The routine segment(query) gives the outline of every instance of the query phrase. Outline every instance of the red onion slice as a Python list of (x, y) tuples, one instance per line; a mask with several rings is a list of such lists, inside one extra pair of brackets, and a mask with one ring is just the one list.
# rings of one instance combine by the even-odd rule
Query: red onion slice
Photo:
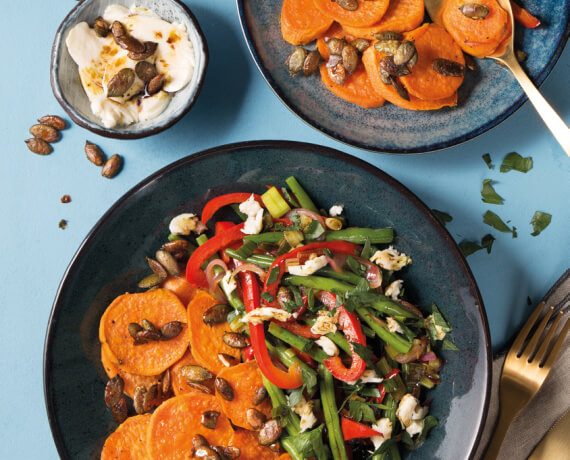
[(367, 267), (366, 274), (366, 279), (369, 283), (371, 288), (375, 289), (381, 286), (382, 282), (382, 276), (381, 278), (380, 268), (376, 264), (361, 257), (357, 256), (353, 256), (356, 260)]
[(299, 215), (303, 215), (309, 217), (314, 220), (318, 220), (326, 230), (325, 218), (319, 214), (316, 213), (310, 210), (303, 208), (297, 208), (292, 210), (285, 215), (286, 218), (290, 218), (293, 213), (297, 213)]
[(266, 273), (262, 268), (254, 264), (250, 263), (245, 263), (243, 264), (242, 264), (234, 271), (232, 276), (235, 277), (239, 272), (244, 271), (250, 271), (256, 273), (259, 277), (262, 282), (264, 282), (265, 281)]
[(420, 362), (428, 362), (437, 359), (437, 356), (432, 352), (426, 352), (428, 353), (424, 353), (420, 358)]
[[(219, 288), (218, 284), (225, 275), (228, 270), (227, 265), (220, 259), (213, 259), (207, 266), (205, 272), (210, 292), (219, 300), (223, 302), (227, 301), (224, 295)], [(217, 274), (213, 272), (215, 266), (220, 266), (224, 271)]]

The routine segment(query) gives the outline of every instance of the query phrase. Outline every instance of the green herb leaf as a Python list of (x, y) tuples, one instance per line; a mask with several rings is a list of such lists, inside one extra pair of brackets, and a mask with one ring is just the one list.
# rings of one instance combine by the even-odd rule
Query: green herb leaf
[(528, 157), (524, 158), (516, 152), (511, 152), (505, 156), (502, 163), (500, 167), (500, 172), (503, 173), (513, 170), (525, 173), (532, 169), (533, 165), (532, 157)]
[(304, 233), (306, 238), (312, 240), (316, 239), (320, 236), (325, 232), (325, 229), (319, 221), (315, 220), (313, 220), (309, 225), (305, 231)]
[(494, 204), (503, 204), (504, 199), (496, 193), (494, 189), (491, 184), (492, 181), (489, 179), (484, 179), (481, 192), (482, 201), (487, 203)]
[(424, 418), (422, 430), (418, 436), (416, 443), (422, 443), (426, 438), (429, 431), (438, 424), (438, 419), (431, 415), (429, 415)]
[[(365, 386), (359, 391), (359, 395), (365, 397), (380, 397), (380, 392), (377, 386)], [(380, 405), (375, 405), (376, 408)]]
[(493, 164), (492, 166), (491, 157), (489, 153), (485, 153), (487, 154), (482, 155), (482, 158), (486, 164), (489, 169), (493, 169), (494, 168)]
[(487, 234), (482, 238), (481, 243), (481, 248), (485, 248), (487, 249), (487, 253), (491, 253), (492, 246), (495, 239), (491, 234)]
[(312, 430), (292, 436), (288, 436), (284, 438), (302, 458), (308, 458), (315, 457), (319, 460), (327, 460), (327, 451), (324, 445), (322, 437), (322, 432), (325, 424), (321, 424), (320, 426)]
[(447, 213), (439, 210), (433, 209), (432, 210), (432, 211), (435, 216), (438, 220), (443, 226), (447, 226), (445, 225), (453, 220), (453, 218)]
[(396, 441), (393, 441), (395, 440), (391, 438), (383, 442), (381, 446), (371, 454), (367, 460), (370, 460), (377, 455), (379, 455), (387, 453), (393, 446), (396, 447)]
[(288, 397), (288, 406), (291, 408), (297, 405), (301, 400), (303, 396), (303, 392), (307, 385), (303, 385), (299, 388), (295, 389), (291, 390), (291, 391)]
[(351, 397), (361, 391), (364, 387), (364, 385), (360, 384), (350, 385), (346, 384), (342, 384), (342, 388), (346, 395), (347, 391), (349, 393), (348, 394), (338, 410), (338, 413), (342, 412), (341, 411), (344, 407), (351, 399)]
[(374, 364), (372, 360), (373, 353), (371, 349), (363, 345), (356, 342), (349, 342), (352, 346), (353, 352), (357, 354), (370, 368), (374, 369)]
[(364, 422), (375, 423), (376, 419), (375, 418), (373, 409), (364, 402), (355, 399), (351, 399), (349, 403), (349, 413), (352, 418), (358, 422)]
[(367, 260), (371, 257), (372, 253), (371, 247), (371, 243), (369, 238), (366, 238), (360, 256), (361, 257)]
[(460, 250), (464, 257), (468, 257), (470, 255), (482, 249), (482, 247), (478, 244), (472, 241), (463, 241), (458, 244)]
[(446, 338), (446, 339), (443, 340), (441, 348), (443, 349), (441, 350), (448, 350), (459, 351), (459, 348), (451, 341)]
[(536, 211), (531, 219), (530, 223), (533, 227), (533, 232), (530, 234), (533, 236), (537, 236), (550, 224), (552, 215), (540, 211)]
[(308, 310), (312, 312), (316, 311), (315, 304), (315, 298), (314, 289), (310, 287), (306, 293), (307, 297), (307, 306)]
[(274, 297), (270, 294), (268, 292), (265, 292), (261, 293), (261, 298), (265, 300), (267, 303), (271, 303), (274, 301)]
[(411, 436), (410, 435), (407, 431), (402, 431), (401, 436), (401, 441), (406, 445), (410, 447), (414, 445), (414, 443)]
[(277, 281), (280, 273), (280, 266), (276, 266), (270, 270), (267, 277), (266, 284), (268, 287)]
[(513, 234), (513, 238), (517, 238), (516, 228), (511, 229), (502, 221), (500, 217), (491, 211), (486, 211), (483, 217), (483, 222), (501, 232), (505, 233), (510, 232)]
[(366, 271), (366, 266), (365, 266), (358, 261), (353, 257), (349, 255), (346, 259), (346, 263), (352, 272), (359, 276), (363, 276)]

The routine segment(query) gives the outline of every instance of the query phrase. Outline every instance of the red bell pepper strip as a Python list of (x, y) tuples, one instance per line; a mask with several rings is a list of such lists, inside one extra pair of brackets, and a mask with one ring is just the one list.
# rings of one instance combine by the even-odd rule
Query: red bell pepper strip
[(364, 424), (355, 421), (345, 417), (341, 417), (341, 427), (343, 435), (344, 440), (346, 441), (358, 438), (368, 438), (374, 436), (383, 436), (383, 434), (375, 430)]
[(205, 273), (200, 269), (206, 260), (218, 252), (232, 244), (242, 240), (245, 234), (241, 231), (245, 223), (241, 223), (213, 237), (200, 246), (193, 252), (188, 261), (186, 268), (186, 278), (188, 282), (201, 287), (208, 287)]
[[(237, 224), (230, 222), (224, 221), (220, 221), (215, 223), (215, 236), (231, 228)], [(223, 250), (220, 255), (223, 261), (227, 264), (230, 262), (230, 257)], [(241, 245), (241, 243), (236, 243), (228, 246), (233, 249), (238, 249)]]
[[(204, 207), (201, 218), (202, 223), (206, 224), (219, 209), (227, 205), (237, 203), (241, 203), (249, 199), (252, 193), (231, 193), (216, 197), (210, 200)], [(263, 207), (263, 203), (260, 196), (256, 194), (253, 194), (256, 201)]]
[(247, 346), (249, 347), (244, 348), (243, 353), (245, 363), (246, 362), (252, 361), (255, 357), (254, 355), (254, 351), (252, 346)]
[(384, 378), (387, 379), (389, 379), (395, 376), (400, 373), (400, 370), (398, 369), (393, 369), (392, 371), (387, 374)]
[(313, 368), (316, 368), (317, 364), (316, 363), (311, 357), (311, 356), (306, 353), (299, 350), (293, 347), (292, 346), (293, 351), (294, 351), (298, 358), (306, 364)]
[[(255, 357), (261, 371), (266, 378), (279, 388), (288, 389), (292, 389), (300, 387), (303, 383), (301, 372), (299, 365), (295, 363), (289, 368), (288, 372), (284, 372), (275, 366), (269, 355), (265, 340), (264, 324), (249, 324), (251, 345), (254, 351)], [(248, 271), (244, 271), (239, 273), (243, 294), (243, 298), (246, 310), (248, 313), (260, 307), (260, 289), (254, 274)]]
[(341, 241), (334, 241), (330, 242), (318, 242), (305, 245), (295, 249), (277, 258), (269, 268), (268, 273), (269, 275), (277, 266), (279, 273), (276, 280), (269, 285), (268, 284), (270, 276), (267, 277), (264, 286), (264, 292), (269, 293), (275, 300), (270, 303), (265, 302), (269, 306), (278, 307), (276, 296), (277, 291), (282, 278), (285, 272), (285, 264), (286, 260), (292, 258), (300, 252), (321, 249), (328, 249), (332, 252), (344, 254), (354, 254), (359, 247), (357, 244)]
[(534, 28), (538, 27), (541, 23), (539, 19), (529, 13), (528, 11), (517, 4), (511, 0), (511, 4), (513, 15), (516, 21), (523, 25), (525, 27), (530, 28)]
[(275, 320), (271, 320), (281, 327), (299, 336), (309, 339), (313, 340), (317, 339), (321, 337), (321, 335), (311, 332), (311, 326), (307, 324), (302, 324), (295, 321), (293, 322), (284, 322)]
[(381, 382), (379, 385), (378, 383), (378, 389), (380, 393), (380, 396), (374, 399), (377, 404), (382, 404), (386, 394), (386, 391), (384, 386)]

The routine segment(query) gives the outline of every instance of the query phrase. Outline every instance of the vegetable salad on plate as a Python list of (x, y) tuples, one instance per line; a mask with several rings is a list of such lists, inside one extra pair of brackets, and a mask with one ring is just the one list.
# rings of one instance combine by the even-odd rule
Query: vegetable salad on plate
[[(430, 414), (429, 390), (439, 384), (443, 363), (437, 352), (441, 349), (457, 349), (448, 336), (452, 329), (434, 303), (425, 312), (406, 299), (406, 287), (400, 274), (413, 262), (413, 255), (398, 251), (392, 228), (348, 227), (343, 203), (330, 203), (328, 212), (317, 207), (294, 176), (286, 179), (287, 187), (270, 187), (264, 194), (230, 193), (208, 200), (200, 215), (183, 213), (170, 220), (168, 241), (147, 261), (153, 273), (138, 283), (145, 291), (116, 297), (101, 318), (100, 333), (103, 366), (109, 378), (104, 397), (120, 427), (106, 439), (101, 458), (113, 458), (124, 448), (151, 458), (199, 458), (346, 459), (350, 458), (397, 459), (407, 449), (418, 449), (438, 420)], [(243, 222), (217, 222), (209, 233), (213, 215), (225, 206), (232, 206)], [(132, 411), (124, 395), (133, 399)]]

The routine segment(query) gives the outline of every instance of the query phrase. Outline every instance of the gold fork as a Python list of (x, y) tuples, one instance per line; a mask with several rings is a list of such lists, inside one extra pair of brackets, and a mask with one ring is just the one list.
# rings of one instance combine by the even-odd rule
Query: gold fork
[[(516, 338), (508, 353), (504, 363), (500, 383), (500, 407), (499, 418), (492, 438), (485, 455), (484, 460), (493, 460), (498, 457), (503, 440), (513, 419), (538, 391), (546, 378), (561, 348), (570, 327), (570, 320), (567, 320), (561, 332), (551, 347), (553, 337), (563, 315), (562, 310), (558, 313), (542, 342), (540, 339), (552, 315), (554, 308), (550, 307), (526, 346), (524, 344), (544, 308), (544, 302), (542, 302), (531, 315)], [(540, 346), (535, 354), (536, 346)]]

